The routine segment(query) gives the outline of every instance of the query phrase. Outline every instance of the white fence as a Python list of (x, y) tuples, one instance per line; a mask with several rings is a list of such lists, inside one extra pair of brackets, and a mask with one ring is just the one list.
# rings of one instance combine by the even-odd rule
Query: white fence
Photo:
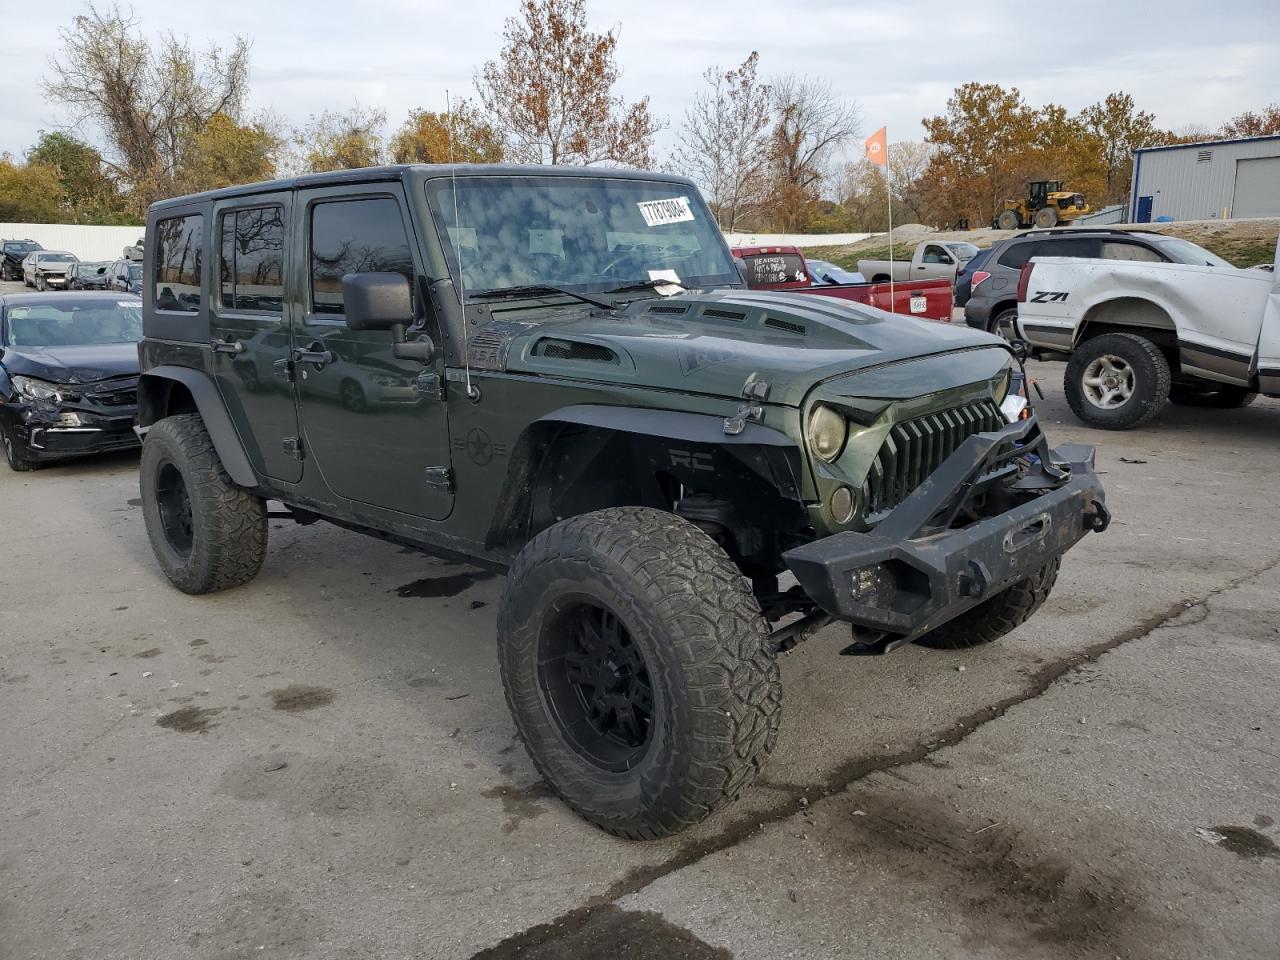
[(841, 246), (856, 243), (874, 236), (885, 236), (884, 234), (864, 233), (820, 234), (762, 234), (726, 233), (725, 237), (730, 246), (736, 247), (765, 246), (795, 246), (803, 249), (830, 246)]
[(125, 246), (134, 244), (144, 233), (142, 226), (109, 226), (13, 223), (0, 223), (0, 240), (28, 239), (38, 242), (46, 249), (70, 251), (83, 261), (99, 261), (120, 259)]

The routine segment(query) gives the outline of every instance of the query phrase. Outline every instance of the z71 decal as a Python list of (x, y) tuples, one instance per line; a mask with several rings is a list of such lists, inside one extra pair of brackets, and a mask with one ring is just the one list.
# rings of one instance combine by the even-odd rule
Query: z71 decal
[(1066, 302), (1068, 296), (1068, 292), (1036, 291), (1029, 302), (1038, 303)]

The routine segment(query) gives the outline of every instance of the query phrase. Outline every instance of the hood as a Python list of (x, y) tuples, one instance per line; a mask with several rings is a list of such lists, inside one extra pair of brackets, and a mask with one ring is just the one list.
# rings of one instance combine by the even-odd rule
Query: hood
[[(860, 377), (889, 364), (983, 348), (1004, 349), (1001, 339), (979, 331), (892, 314), (831, 297), (742, 290), (725, 290), (641, 300), (614, 315), (582, 308), (557, 311), (556, 320), (522, 323), (526, 311), (506, 313), (512, 320), (492, 326), (503, 332), (505, 350), (486, 343), (487, 327), (472, 339), (472, 364), (477, 365), (476, 347), (503, 358), (505, 369), (635, 385), (738, 399), (751, 375), (769, 382), (768, 402), (799, 406), (811, 387), (828, 379), (849, 377), (841, 392), (856, 394)], [(892, 378), (912, 397), (932, 390), (928, 375), (913, 371), (912, 376)], [(879, 377), (876, 392), (881, 395), (893, 389)], [(974, 383), (991, 373), (974, 370)]]
[(25, 375), (57, 383), (88, 383), (122, 375), (138, 375), (140, 368), (136, 343), (46, 347), (24, 346), (6, 346), (0, 359), (9, 374)]

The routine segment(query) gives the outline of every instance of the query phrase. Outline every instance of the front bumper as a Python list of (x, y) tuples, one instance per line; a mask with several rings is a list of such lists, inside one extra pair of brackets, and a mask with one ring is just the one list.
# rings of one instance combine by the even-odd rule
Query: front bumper
[[(1092, 531), (1102, 532), (1109, 523), (1102, 486), (1093, 468), (1093, 448), (1074, 444), (1050, 451), (1034, 417), (992, 433), (973, 435), (873, 531), (840, 533), (788, 551), (783, 558), (808, 596), (828, 614), (888, 640), (888, 649), (917, 638), (1043, 567)], [(1010, 498), (1013, 502), (1006, 510), (957, 525), (956, 520), (980, 496)]]
[(67, 286), (68, 281), (65, 274), (48, 273), (38, 273), (36, 276), (37, 280), (43, 280), (46, 286), (53, 287), (63, 287)]
[(107, 410), (96, 408), (89, 403), (55, 403), (33, 401), (5, 403), (0, 409), (10, 434), (17, 444), (22, 458), (41, 462), (128, 449), (137, 447), (140, 441), (133, 428), (136, 417), (136, 406), (132, 404), (114, 406)]

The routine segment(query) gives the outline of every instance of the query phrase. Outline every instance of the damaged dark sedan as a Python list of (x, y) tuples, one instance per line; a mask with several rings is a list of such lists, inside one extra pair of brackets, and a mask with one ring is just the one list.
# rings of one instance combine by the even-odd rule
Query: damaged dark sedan
[(0, 441), (9, 467), (22, 472), (41, 462), (129, 448), (139, 445), (134, 428), (139, 366), (137, 344), (142, 335), (141, 298), (128, 294), (97, 295), (85, 292), (0, 295)]

